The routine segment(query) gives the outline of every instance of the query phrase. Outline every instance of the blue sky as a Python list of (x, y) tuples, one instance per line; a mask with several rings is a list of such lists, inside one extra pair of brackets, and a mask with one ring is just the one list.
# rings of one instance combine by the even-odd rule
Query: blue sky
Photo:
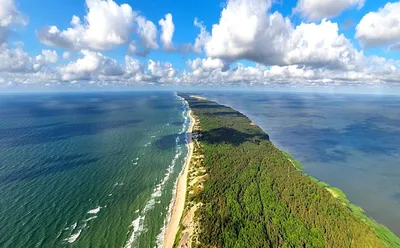
[[(203, 0), (200, 5), (198, 1), (190, 0), (182, 0), (178, 1), (174, 0), (136, 1), (129, 0), (125, 1), (117, 1), (118, 4), (127, 3), (136, 11), (146, 16), (149, 20), (153, 20), (155, 23), (167, 13), (173, 14), (174, 22), (176, 29), (174, 36), (174, 42), (181, 44), (193, 42), (198, 33), (198, 29), (193, 24), (194, 18), (201, 20), (209, 27), (218, 21), (220, 14), (222, 5), (225, 1)], [(23, 40), (25, 44), (25, 50), (30, 53), (35, 54), (39, 54), (42, 49), (49, 49), (49, 47), (38, 42), (35, 31), (47, 25), (57, 25), (61, 29), (65, 29), (69, 27), (69, 23), (73, 14), (81, 17), (85, 16), (85, 4), (83, 0), (56, 1), (46, 0), (40, 0), (36, 1), (28, 0), (20, 0), (19, 4), (21, 12), (29, 16), (29, 23), (24, 30), (21, 30), (13, 40)], [(184, 68), (186, 60), (198, 56), (191, 54), (166, 53), (162, 51), (153, 51), (150, 57), (155, 60), (164, 60), (169, 61), (180, 68)], [(127, 44), (112, 51), (108, 51), (104, 53), (117, 59), (122, 62), (126, 54)], [(139, 58), (146, 61), (149, 58)], [(60, 53), (65, 49), (59, 49)]]
[[(181, 44), (193, 42), (198, 33), (198, 29), (193, 24), (194, 18), (201, 20), (206, 26), (210, 30), (213, 24), (218, 23), (222, 8), (227, 1), (209, 0), (198, 1), (192, 0), (157, 0), (149, 1), (115, 0), (118, 4), (127, 3), (135, 10), (143, 14), (150, 20), (156, 21), (164, 17), (165, 13), (172, 13), (176, 30), (174, 34), (174, 42)], [(82, 17), (86, 15), (85, 4), (83, 0), (56, 1), (46, 0), (30, 1), (32, 0), (21, 0), (16, 2), (18, 3), (22, 13), (26, 14), (29, 18), (29, 24), (14, 37), (15, 41), (22, 40), (25, 44), (25, 48), (28, 53), (39, 54), (42, 49), (49, 49), (49, 47), (38, 42), (35, 31), (47, 25), (56, 25), (61, 29), (65, 29), (69, 27), (69, 23), (73, 14)], [(354, 24), (348, 28), (342, 28), (341, 32), (354, 42), (355, 47), (361, 48), (359, 44), (354, 38), (356, 25), (366, 13), (377, 10), (384, 5), (382, 1), (373, 1), (369, 0), (361, 10), (354, 8), (347, 9), (340, 15), (331, 19), (341, 25), (350, 19)], [(158, 60), (168, 60), (178, 67), (183, 69), (187, 58), (199, 57), (192, 54), (185, 54), (167, 53), (160, 51), (153, 51), (151, 58)], [(292, 10), (296, 5), (298, 1), (290, 0), (276, 1), (271, 12), (278, 11), (285, 16), (289, 16), (294, 24), (299, 24), (305, 20), (297, 15), (292, 15)], [(400, 55), (400, 52), (386, 52), (385, 49), (379, 48), (377, 49), (365, 50), (366, 54), (373, 54), (393, 58)], [(105, 53), (123, 62), (127, 46), (122, 46), (121, 48)], [(56, 51), (64, 51), (62, 48)]]
[[(4, 64), (0, 66), (0, 83), (6, 84), (37, 83), (51, 84), (63, 82), (69, 83), (88, 82), (99, 84), (124, 83), (228, 85), (232, 84), (261, 85), (279, 84), (284, 85), (356, 85), (367, 87), (382, 84), (397, 85), (400, 75), (400, 64), (398, 60), (400, 47), (400, 2), (364, 0), (275, 0), (232, 0), (222, 1), (166, 0), (144, 1), (122, 0), (72, 0), (66, 1), (36, 0), (0, 0), (0, 29), (0, 41)], [(164, 27), (158, 22), (164, 18), (169, 26)], [(71, 23), (73, 16), (79, 17), (76, 25)], [(201, 25), (205, 28), (204, 35), (200, 37)], [(163, 33), (167, 39), (167, 45), (162, 39)], [(171, 14), (171, 21), (167, 20), (166, 14)], [(202, 25), (193, 24), (196, 18)], [(199, 39), (198, 47), (195, 40)]]

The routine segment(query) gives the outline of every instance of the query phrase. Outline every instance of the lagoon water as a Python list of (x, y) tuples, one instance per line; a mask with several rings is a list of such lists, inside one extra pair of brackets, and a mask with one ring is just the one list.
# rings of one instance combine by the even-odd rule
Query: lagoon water
[(346, 95), (299, 93), (279, 93), (275, 92), (245, 93), (232, 92), (203, 94), (208, 98), (231, 107), (245, 114), (268, 134), (276, 146), (291, 153), (305, 167), (305, 172), (317, 178), (343, 190), (351, 201), (365, 210), (366, 214), (385, 225), (395, 233), (400, 236), (400, 96), (372, 95)]
[(127, 93), (116, 92), (108, 93), (21, 94), (0, 96), (0, 247), (96, 247), (154, 247), (162, 241), (164, 228), (167, 218), (175, 182), (187, 154), (185, 143), (188, 122), (186, 105), (172, 92), (163, 93), (159, 92)]

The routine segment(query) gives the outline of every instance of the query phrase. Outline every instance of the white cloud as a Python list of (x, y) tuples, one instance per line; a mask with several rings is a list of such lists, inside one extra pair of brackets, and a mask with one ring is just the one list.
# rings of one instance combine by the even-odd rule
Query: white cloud
[(154, 23), (141, 16), (137, 16), (135, 19), (136, 27), (136, 32), (140, 41), (132, 40), (128, 47), (128, 53), (144, 57), (148, 55), (151, 51), (159, 48), (157, 41), (157, 32), (158, 34), (157, 28)]
[(303, 23), (296, 27), (294, 31), (290, 34), (284, 56), (284, 65), (304, 65), (316, 68), (325, 67), (344, 70), (349, 69), (355, 69), (360, 66), (363, 56), (362, 52), (358, 52), (352, 45), (350, 41), (342, 34), (339, 34), (339, 28), (337, 23), (333, 23), (329, 21), (323, 20), (320, 24), (311, 23), (307, 24)]
[(47, 45), (52, 46), (78, 50), (84, 48), (99, 50), (107, 50), (126, 43), (130, 40), (133, 28), (135, 14), (132, 9), (128, 4), (123, 4), (119, 5), (112, 0), (86, 0), (87, 12), (83, 24), (79, 17), (73, 16), (70, 23), (71, 27), (65, 30), (59, 30), (57, 26), (48, 26), (43, 28), (37, 32), (38, 39), (43, 43)]
[(15, 5), (14, 0), (0, 0), (0, 27), (8, 27), (13, 24), (17, 24), (26, 25), (27, 23), (27, 18), (22, 15), (17, 9)]
[(63, 58), (64, 60), (68, 60), (70, 58), (71, 54), (70, 52), (64, 52), (63, 54)]
[(34, 60), (24, 51), (20, 48), (10, 49), (8, 45), (7, 44), (3, 44), (1, 45), (0, 46), (0, 72), (31, 72), (34, 70), (33, 66), (33, 62)]
[(119, 83), (145, 83), (172, 82), (176, 81), (177, 72), (171, 63), (148, 60), (147, 68), (140, 61), (130, 56), (125, 56), (124, 65), (120, 64), (115, 60), (100, 53), (86, 50), (81, 50), (82, 57), (64, 66), (57, 68), (60, 76), (60, 80), (73, 82), (78, 81), (97, 81)]
[(202, 62), (209, 59), (201, 59), (189, 60), (187, 64), (190, 70), (183, 73), (177, 81), (184, 83), (196, 84), (221, 85), (239, 84), (248, 85), (271, 85), (284, 84), (293, 85), (297, 84), (306, 85), (342, 85), (347, 85), (351, 84), (358, 85), (371, 85), (385, 83), (400, 84), (400, 62), (386, 59), (379, 57), (368, 57), (365, 62), (365, 66), (360, 70), (356, 70), (348, 71), (344, 70), (340, 71), (327, 68), (308, 68), (304, 66), (289, 65), (287, 66), (273, 66), (267, 67), (259, 63), (254, 66), (245, 66), (240, 63), (233, 64), (231, 69), (223, 70), (219, 67), (212, 69), (206, 67)]
[(380, 46), (393, 46), (393, 44), (395, 49), (400, 42), (400, 1), (395, 3), (388, 3), (382, 8), (375, 12), (370, 12), (363, 17), (359, 23), (356, 28), (356, 37), (361, 43), (365, 48), (370, 48)]
[(218, 24), (213, 25), (211, 37), (205, 41), (205, 51), (207, 55), (211, 57), (222, 58), (228, 61), (234, 61), (240, 59), (247, 59), (271, 64), (282, 63), (281, 59), (282, 55), (283, 45), (282, 41), (288, 39), (288, 30), (290, 30), (290, 21), (284, 18), (278, 13), (270, 16), (266, 14), (271, 4), (270, 1), (260, 0), (230, 0), (222, 11), (220, 20)]
[(137, 32), (140, 38), (141, 44), (143, 47), (144, 54), (147, 55), (148, 52), (153, 49), (158, 49), (159, 47), (157, 43), (157, 28), (154, 24), (154, 23), (141, 16), (136, 17), (137, 28)]
[(218, 24), (213, 25), (211, 36), (204, 34), (200, 35), (207, 38), (197, 40), (203, 41), (205, 50), (207, 56), (221, 59), (228, 62), (232, 62), (243, 59), (254, 61), (266, 65), (295, 65), (308, 66), (316, 68), (325, 67), (340, 68), (355, 67), (358, 62), (359, 58), (362, 54), (358, 53), (349, 40), (339, 33), (339, 29), (337, 23), (325, 20), (317, 24), (313, 23), (302, 23), (295, 28), (288, 18), (284, 18), (281, 14), (277, 12), (270, 14), (268, 12), (271, 5), (271, 1), (261, 0), (230, 0), (227, 5), (222, 11), (220, 20)]
[(159, 22), (159, 24), (161, 27), (162, 28), (161, 41), (163, 44), (164, 49), (168, 51), (173, 50), (172, 40), (175, 29), (175, 26), (174, 26), (172, 14), (168, 13), (167, 15), (166, 13), (165, 19), (161, 19)]
[(38, 61), (40, 63), (50, 64), (53, 63), (57, 63), (58, 59), (58, 55), (56, 51), (52, 50), (43, 50), (41, 55), (36, 56), (36, 61)]
[(174, 68), (172, 64), (168, 62), (156, 62), (152, 60), (148, 60), (148, 70), (149, 70), (152, 77), (160, 79), (157, 81), (164, 82), (173, 81), (175, 76), (177, 72)]
[(84, 57), (72, 62), (67, 65), (63, 67), (59, 68), (59, 70), (61, 73), (61, 79), (66, 81), (81, 80), (90, 80), (94, 78), (104, 77), (111, 76), (119, 76), (123, 75), (123, 67), (115, 60), (105, 56), (100, 53), (90, 51), (86, 50), (82, 50), (81, 53)]
[(218, 59), (207, 58), (205, 59), (197, 58), (193, 60), (188, 60), (186, 64), (187, 64), (192, 71), (200, 70), (205, 71), (209, 71), (217, 69), (223, 69), (225, 66), (224, 62), (222, 60)]
[(4, 43), (7, 39), (9, 35), (11, 32), (10, 27), (13, 25), (26, 25), (28, 21), (28, 18), (22, 15), (16, 7), (14, 1), (15, 0), (0, 0), (0, 44)]
[(125, 56), (125, 71), (127, 75), (135, 75), (143, 73), (143, 66), (139, 60), (132, 58), (134, 57), (129, 56)]
[(206, 30), (205, 26), (200, 22), (196, 18), (194, 21), (194, 25), (200, 29), (200, 32), (196, 39), (193, 47), (193, 51), (197, 53), (201, 53), (203, 47), (209, 39), (210, 37), (209, 33)]
[(356, 7), (360, 9), (364, 6), (365, 0), (299, 0), (296, 6), (293, 10), (296, 13), (300, 13), (301, 15), (309, 20), (321, 20), (325, 18), (331, 18), (337, 16), (345, 10), (351, 8)]
[(0, 47), (0, 80), (4, 83), (41, 83), (54, 82), (58, 77), (58, 73), (49, 67), (46, 63), (50, 60), (54, 61), (54, 55), (52, 51), (43, 51), (42, 54), (37, 56), (33, 58), (28, 55), (21, 47), (14, 48), (10, 48), (7, 44), (2, 44)]
[[(112, 0), (86, 0), (87, 12), (83, 22), (78, 16), (73, 16), (70, 23), (71, 27), (65, 30), (61, 30), (56, 26), (48, 26), (43, 28), (36, 33), (39, 40), (46, 45), (75, 50), (87, 49), (96, 50), (109, 50), (124, 44), (130, 44), (128, 49), (129, 53), (141, 56), (147, 56), (150, 51), (159, 48), (157, 40), (158, 31), (156, 25), (151, 21), (133, 11), (130, 5), (126, 4), (119, 5)], [(172, 40), (173, 31), (172, 15), (170, 20), (167, 14), (162, 38), (165, 47), (169, 45), (165, 43), (170, 37)], [(172, 23), (172, 32), (170, 25)]]

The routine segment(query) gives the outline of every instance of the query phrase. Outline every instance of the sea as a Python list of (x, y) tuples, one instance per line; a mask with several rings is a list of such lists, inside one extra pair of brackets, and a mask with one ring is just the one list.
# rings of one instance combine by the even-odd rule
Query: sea
[(189, 125), (188, 108), (184, 101), (173, 92), (80, 92), (76, 93), (20, 93), (0, 95), (0, 247), (159, 247), (163, 241), (165, 229), (170, 213), (177, 178), (181, 171), (188, 152), (186, 134)]
[(206, 92), (204, 96), (219, 103), (232, 107), (246, 115), (266, 132), (277, 147), (290, 153), (304, 166), (306, 173), (343, 190), (351, 202), (363, 208), (366, 214), (387, 227), (400, 237), (400, 96), (384, 95), (294, 93), (290, 92), (235, 92)]

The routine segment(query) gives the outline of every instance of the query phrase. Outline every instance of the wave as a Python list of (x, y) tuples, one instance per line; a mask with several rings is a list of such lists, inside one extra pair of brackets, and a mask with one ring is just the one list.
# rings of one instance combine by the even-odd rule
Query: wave
[(71, 234), (65, 239), (63, 240), (71, 244), (72, 243), (73, 243), (78, 239), (81, 234), (83, 230), (86, 226), (87, 225), (85, 221), (81, 227), (77, 229), (77, 223), (74, 223), (71, 227)]
[[(147, 230), (145, 226), (145, 219), (148, 212), (153, 209), (155, 205), (161, 202), (156, 200), (161, 197), (165, 186), (174, 171), (175, 166), (178, 160), (183, 152), (183, 147), (179, 144), (182, 135), (185, 134), (190, 123), (190, 119), (188, 115), (188, 107), (184, 100), (182, 103), (183, 109), (182, 114), (184, 122), (180, 131), (175, 140), (176, 144), (176, 148), (175, 155), (167, 169), (165, 174), (163, 178), (160, 183), (156, 185), (150, 197), (142, 211), (138, 210), (137, 209), (137, 213), (140, 213), (138, 217), (132, 221), (131, 227), (132, 229), (131, 235), (129, 239), (125, 244), (125, 248), (130, 248), (133, 246), (136, 239), (138, 237)], [(157, 236), (157, 241), (156, 239), (157, 246), (162, 246), (162, 244), (164, 237), (163, 233), (165, 233), (166, 225), (168, 224), (170, 216), (172, 209), (172, 205), (175, 199), (176, 184), (178, 179), (174, 183), (173, 195), (173, 199), (171, 201), (166, 218), (165, 218), (163, 227), (160, 230), (161, 233)], [(188, 143), (187, 136), (185, 135), (186, 139), (186, 143)]]
[(85, 222), (88, 222), (98, 217), (99, 216), (94, 215), (96, 216), (93, 216), (85, 220)]
[(78, 232), (77, 232), (74, 234), (73, 234), (68, 238), (65, 240), (69, 243), (74, 243), (79, 237), (83, 229), (79, 229)]
[[(166, 217), (164, 220), (164, 224), (160, 230), (160, 233), (157, 235), (156, 240), (156, 246), (154, 247), (162, 247), (163, 245), (167, 227), (170, 221), (173, 207), (176, 197), (177, 184), (180, 176), (183, 172), (185, 168), (184, 165), (181, 170), (180, 174), (175, 181), (173, 186), (172, 195), (173, 197), (168, 207), (167, 206), (168, 209)], [(183, 129), (182, 127), (181, 133), (186, 132), (190, 124), (189, 109), (189, 107), (184, 99), (178, 96), (181, 100), (184, 105), (184, 110), (182, 113), (184, 120)], [(186, 155), (185, 162), (185, 164), (188, 158), (189, 154), (189, 142), (188, 137), (189, 136), (185, 135), (185, 143), (187, 147), (188, 151)]]
[(132, 247), (133, 244), (136, 236), (141, 235), (139, 234), (143, 231), (143, 227), (140, 223), (144, 221), (144, 216), (139, 216), (137, 219), (133, 220), (131, 226), (133, 230), (133, 231), (130, 237), (125, 246), (125, 248), (128, 248)]
[(97, 214), (101, 209), (101, 208), (99, 205), (97, 208), (89, 210), (87, 213), (90, 214)]
[(61, 233), (57, 236), (60, 237), (64, 231), (66, 231), (70, 230), (68, 237), (63, 240), (69, 243), (74, 243), (80, 236), (83, 230), (83, 229), (88, 228), (87, 223), (92, 220), (98, 218), (97, 214), (99, 213), (101, 209), (106, 207), (97, 206), (96, 208), (90, 210), (85, 214), (88, 215), (93, 215), (88, 218), (78, 222), (81, 223), (83, 224), (81, 225), (76, 222), (70, 226), (61, 230)]

